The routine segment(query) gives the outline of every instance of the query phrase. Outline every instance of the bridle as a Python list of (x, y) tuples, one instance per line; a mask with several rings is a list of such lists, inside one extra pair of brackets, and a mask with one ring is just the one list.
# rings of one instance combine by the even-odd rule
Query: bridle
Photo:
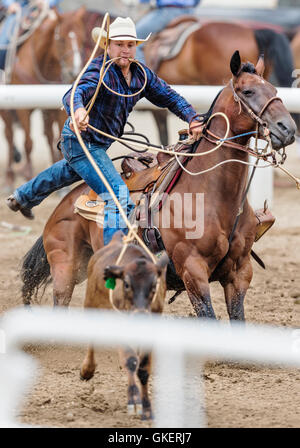
[[(249, 139), (247, 144), (241, 144), (231, 141), (231, 139), (223, 142), (224, 146), (225, 146), (245, 152), (257, 158), (261, 158), (265, 160), (270, 156), (272, 157), (274, 162), (276, 161), (276, 151), (272, 149), (271, 145), (270, 132), (266, 121), (261, 118), (271, 103), (276, 100), (282, 101), (281, 97), (274, 96), (268, 99), (258, 114), (239, 96), (234, 87), (233, 83), (233, 79), (231, 79), (229, 84), (233, 93), (233, 97), (235, 102), (239, 103), (239, 114), (241, 113), (243, 108), (246, 112), (256, 124), (256, 130), (252, 133), (256, 135), (255, 137), (255, 150), (252, 150), (249, 146)], [(265, 148), (260, 154), (257, 149), (258, 131), (259, 124), (263, 127), (263, 136), (267, 143)], [(215, 143), (221, 139), (207, 128), (204, 129), (203, 136), (204, 138), (211, 143), (215, 144)], [(281, 163), (285, 160), (286, 156), (285, 152), (285, 148), (283, 148), (283, 152), (281, 155), (282, 159)], [(271, 151), (267, 153), (267, 149), (271, 146)], [(237, 138), (243, 135), (242, 133), (240, 136), (234, 137)]]
[(273, 101), (278, 100), (282, 102), (281, 98), (276, 96), (271, 97), (265, 104), (257, 115), (253, 110), (237, 93), (234, 87), (233, 83), (233, 79), (231, 79), (230, 82), (230, 86), (233, 92), (233, 96), (235, 101), (239, 104), (239, 109), (240, 107), (239, 113), (240, 115), (243, 106), (246, 111), (251, 118), (266, 129), (268, 131), (265, 136), (265, 132), (264, 134), (265, 138), (270, 133), (266, 122), (262, 120), (262, 115)]

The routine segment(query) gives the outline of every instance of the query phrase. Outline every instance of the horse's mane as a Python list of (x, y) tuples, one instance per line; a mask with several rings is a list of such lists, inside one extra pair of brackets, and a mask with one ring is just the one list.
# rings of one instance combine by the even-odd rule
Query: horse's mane
[(243, 72), (251, 73), (253, 74), (257, 74), (255, 67), (252, 63), (248, 62), (247, 63), (243, 63), (239, 72), (238, 75)]
[[(209, 109), (206, 113), (196, 115), (202, 119), (201, 121), (204, 125), (207, 122), (212, 114), (215, 104), (223, 89), (221, 89), (217, 94), (212, 103)], [(240, 70), (238, 74), (239, 75), (243, 72), (251, 73), (253, 74), (257, 74), (255, 67), (252, 63), (248, 62), (242, 64)]]
[(198, 114), (196, 115), (201, 119), (201, 123), (203, 124), (207, 123), (207, 122), (212, 114), (215, 104), (219, 96), (223, 90), (222, 88), (217, 94), (212, 103), (209, 109), (206, 113)]

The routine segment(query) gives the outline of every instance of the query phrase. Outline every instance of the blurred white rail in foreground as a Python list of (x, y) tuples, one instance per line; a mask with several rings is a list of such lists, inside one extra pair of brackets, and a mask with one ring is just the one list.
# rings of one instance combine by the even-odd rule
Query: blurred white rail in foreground
[(56, 309), (35, 307), (30, 310), (20, 309), (7, 312), (0, 323), (2, 339), (5, 339), (0, 356), (0, 427), (20, 426), (16, 419), (16, 413), (35, 378), (35, 362), (19, 348), (26, 343), (76, 344), (85, 346), (91, 343), (97, 346), (114, 347), (124, 345), (138, 346), (154, 350), (154, 404), (155, 426), (160, 428), (201, 427), (205, 426), (204, 401), (202, 394), (202, 375), (196, 362), (197, 358), (203, 361), (210, 359), (237, 361), (282, 366), (300, 366), (300, 331), (286, 328), (265, 326), (243, 325), (235, 323), (206, 321), (193, 318), (178, 319), (152, 315), (130, 316), (126, 314), (94, 310)]

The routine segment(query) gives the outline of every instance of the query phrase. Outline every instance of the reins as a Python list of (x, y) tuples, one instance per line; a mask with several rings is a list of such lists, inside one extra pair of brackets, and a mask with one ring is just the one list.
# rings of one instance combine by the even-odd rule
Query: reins
[[(94, 94), (87, 106), (86, 118), (94, 104), (94, 103), (102, 84), (111, 92), (120, 96), (127, 97), (131, 97), (140, 93), (145, 87), (147, 83), (147, 77), (146, 72), (139, 62), (131, 59), (130, 61), (139, 65), (143, 71), (145, 78), (144, 86), (137, 92), (133, 94), (121, 94), (110, 89), (104, 81), (104, 77), (111, 65), (117, 58), (111, 59), (105, 70), (109, 37), (109, 27), (110, 21), (108, 13), (106, 13), (95, 46), (89, 59), (79, 74), (72, 88), (70, 102), (71, 117), (76, 136), (87, 158), (112, 197), (121, 215), (129, 230), (128, 235), (123, 237), (123, 247), (117, 260), (117, 264), (121, 263), (122, 258), (129, 243), (135, 239), (149, 256), (152, 261), (156, 264), (156, 257), (148, 248), (138, 234), (136, 227), (132, 226), (126, 215), (109, 183), (97, 165), (93, 157), (87, 148), (81, 136), (75, 119), (74, 106), (74, 98), (75, 92), (81, 78), (95, 56), (97, 50), (104, 31), (105, 26), (107, 26), (107, 31), (102, 65), (100, 71), (98, 84)], [(216, 112), (210, 116), (206, 123), (206, 129), (211, 119), (218, 115), (224, 118), (227, 127), (225, 136), (221, 139), (213, 135), (216, 141), (212, 141), (216, 146), (210, 150), (200, 153), (184, 153), (184, 156), (192, 157), (203, 156), (211, 153), (219, 149), (222, 145), (234, 147), (240, 150), (242, 146), (230, 141), (231, 137), (227, 138), (231, 127), (227, 116), (221, 112)], [(264, 135), (267, 140), (267, 147), (270, 143), (269, 131), (261, 118), (262, 115), (270, 104), (275, 100), (281, 98), (272, 97), (264, 106), (258, 115), (238, 96), (234, 89), (233, 83), (231, 80), (231, 86), (233, 90), (234, 99), (239, 102), (240, 112), (243, 105), (249, 114), (257, 123), (256, 136), (256, 148), (257, 150), (258, 123), (268, 130)], [(243, 163), (254, 166), (248, 162), (241, 161), (237, 159), (226, 160), (210, 168), (199, 173), (191, 173), (185, 169), (178, 158), (179, 152), (167, 150), (162, 146), (153, 145), (148, 142), (144, 142), (134, 141), (134, 146), (146, 148), (151, 148), (156, 151), (174, 155), (179, 165), (187, 172), (192, 175), (198, 175), (216, 168), (224, 163), (235, 162)], [(98, 129), (89, 124), (88, 127), (94, 131), (113, 140), (123, 143), (123, 140), (128, 141), (128, 139), (123, 139), (113, 136)], [(113, 300), (113, 290), (109, 288), (109, 299), (112, 307), (117, 310)], [(152, 299), (152, 304), (156, 298), (160, 284), (160, 278), (158, 278), (155, 293)], [(272, 150), (273, 161), (268, 166), (279, 166), (275, 158), (274, 151)], [(261, 156), (258, 151), (251, 154), (259, 159)], [(292, 176), (296, 181), (298, 188), (300, 188), (300, 180)], [(270, 154), (264, 154), (265, 159)], [(255, 165), (255, 169), (257, 167), (258, 159)], [(199, 126), (203, 126), (200, 122)], [(208, 138), (203, 134), (204, 138)], [(250, 154), (249, 149), (246, 150)]]

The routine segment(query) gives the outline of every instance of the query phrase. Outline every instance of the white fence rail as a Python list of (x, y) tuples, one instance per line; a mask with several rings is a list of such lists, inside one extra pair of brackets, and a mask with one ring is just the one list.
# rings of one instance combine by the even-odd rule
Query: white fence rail
[(282, 366), (300, 366), (300, 331), (286, 328), (232, 324), (225, 322), (213, 322), (194, 319), (176, 319), (158, 316), (131, 316), (104, 311), (88, 310), (73, 310), (34, 308), (29, 311), (24, 309), (10, 311), (4, 317), (1, 324), (1, 332), (5, 337), (5, 353), (0, 356), (0, 427), (21, 425), (16, 419), (17, 411), (26, 392), (33, 383), (35, 363), (19, 349), (25, 343), (91, 344), (105, 346), (135, 345), (154, 350), (154, 409), (156, 418), (155, 427), (205, 427), (205, 419), (203, 412), (201, 373), (195, 362), (190, 363), (190, 358), (203, 360), (210, 359), (237, 361)]
[[(0, 109), (23, 109), (38, 108), (57, 109), (62, 106), (62, 97), (71, 86), (69, 85), (0, 85)], [(272, 168), (268, 169), (258, 169), (255, 177), (249, 192), (249, 199), (251, 206), (255, 209), (263, 207), (264, 200), (267, 199), (269, 207), (272, 207), (273, 193), (273, 173)], [(175, 85), (174, 89), (184, 97), (200, 112), (207, 111), (222, 86), (195, 86)], [(278, 88), (278, 96), (281, 97), (285, 105), (290, 112), (300, 112), (300, 89), (294, 88)], [(142, 99), (135, 107), (136, 110), (145, 109), (155, 109), (156, 107), (146, 99)], [(264, 163), (260, 161), (260, 166)]]
[[(62, 104), (61, 99), (70, 87), (70, 85), (0, 85), (0, 109), (44, 108), (53, 109), (59, 108)], [(177, 85), (173, 88), (201, 112), (206, 111), (209, 107), (222, 86), (193, 86)], [(283, 101), (285, 105), (290, 112), (300, 112), (300, 89), (294, 88), (278, 88), (278, 95)], [(150, 108), (157, 108), (153, 104), (143, 98), (135, 107), (135, 109)]]

